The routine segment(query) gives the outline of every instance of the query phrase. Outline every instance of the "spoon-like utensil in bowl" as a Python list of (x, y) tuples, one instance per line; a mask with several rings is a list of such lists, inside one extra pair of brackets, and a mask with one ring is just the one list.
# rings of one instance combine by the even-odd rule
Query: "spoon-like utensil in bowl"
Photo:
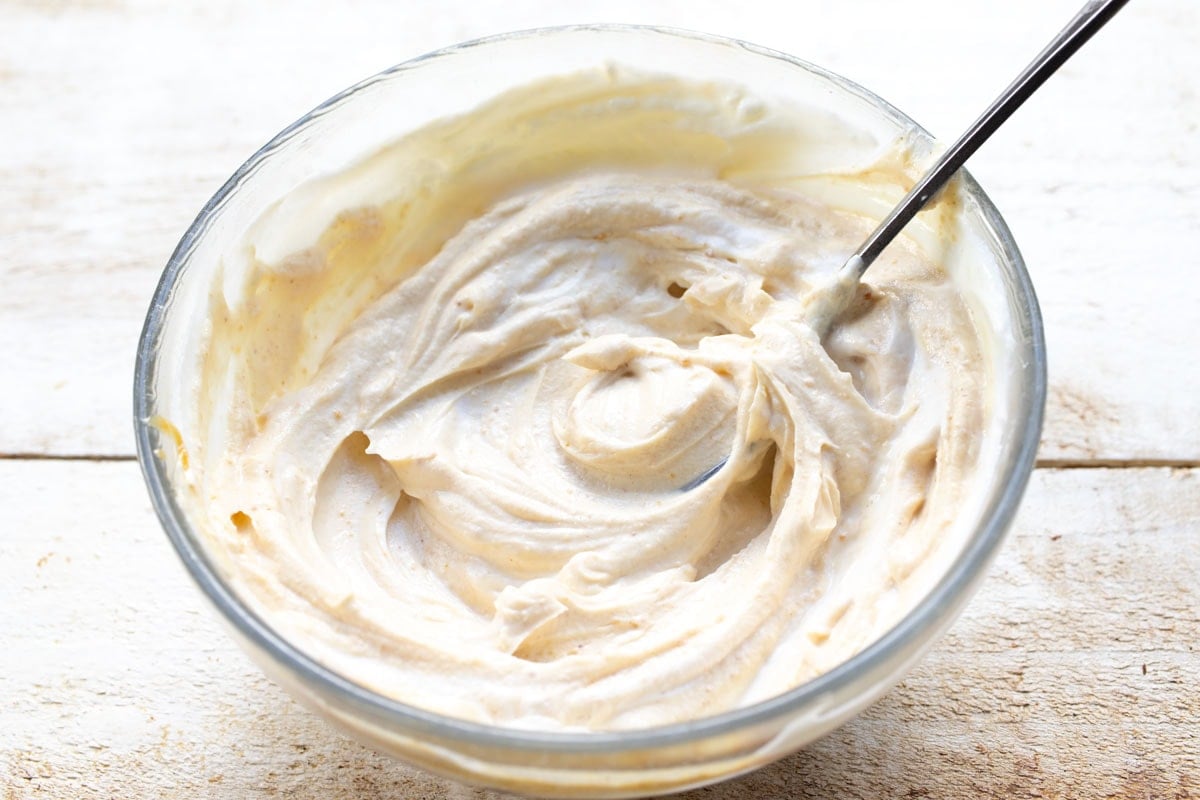
[[(822, 336), (833, 320), (846, 309), (855, 296), (858, 284), (865, 271), (914, 216), (937, 194), (964, 163), (1043, 83), (1126, 4), (1129, 0), (1090, 0), (953, 144), (948, 147), (936, 162), (842, 266), (831, 281), (813, 291), (806, 303), (808, 322)], [(724, 467), (728, 459), (724, 459), (680, 488), (687, 492), (702, 484)]]

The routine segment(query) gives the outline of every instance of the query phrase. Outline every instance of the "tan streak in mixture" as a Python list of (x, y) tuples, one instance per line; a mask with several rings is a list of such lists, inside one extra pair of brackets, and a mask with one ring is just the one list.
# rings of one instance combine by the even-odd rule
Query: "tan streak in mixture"
[[(315, 181), (265, 214), (246, 236), (254, 261), (237, 291), (216, 289), (195, 414), (207, 440), (190, 442), (187, 475), (214, 551), (240, 593), (295, 644), (348, 677), (387, 695), (450, 715), (497, 724), (550, 729), (628, 729), (704, 716), (776, 695), (835, 666), (883, 634), (929, 586), (910, 584), (953, 520), (976, 466), (984, 388), (978, 333), (947, 274), (906, 242), (890, 249), (823, 342), (803, 319), (803, 302), (870, 230), (865, 220), (806, 199), (794, 179), (814, 136), (803, 124), (730, 88), (599, 75), (551, 81), (414, 134), (342, 173)], [(725, 458), (725, 466), (697, 487), (681, 490)]]

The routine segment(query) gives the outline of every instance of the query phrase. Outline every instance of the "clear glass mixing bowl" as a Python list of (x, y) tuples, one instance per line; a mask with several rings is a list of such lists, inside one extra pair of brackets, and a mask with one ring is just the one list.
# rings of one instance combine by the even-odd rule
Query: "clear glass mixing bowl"
[(849, 660), (816, 679), (765, 702), (680, 724), (624, 732), (554, 733), (508, 729), (449, 718), (375, 694), (314, 661), (247, 607), (224, 578), (177, 496), (172, 439), (152, 420), (179, 415), (203, 333), (209, 293), (225, 249), (266, 206), (313, 177), (331, 172), (434, 120), (465, 112), (504, 91), (539, 78), (616, 62), (644, 71), (734, 82), (800, 103), (838, 103), (839, 111), (876, 136), (906, 137), (917, 149), (933, 147), (930, 135), (886, 102), (843, 78), (793, 58), (741, 42), (685, 32), (618, 26), (586, 26), (516, 33), (458, 45), (394, 67), (334, 97), (283, 131), (244, 164), (205, 206), (174, 252), (155, 291), (138, 348), (134, 387), (135, 423), (139, 458), (157, 514), (186, 567), (245, 648), (272, 678), (305, 704), (364, 743), (432, 771), (475, 783), (536, 795), (610, 797), (663, 793), (717, 781), (773, 761), (815, 740), (867, 706), (894, 684), (953, 620), (983, 576), (1012, 519), (1033, 466), (1046, 392), (1044, 340), (1036, 300), (1020, 255), (1000, 215), (975, 182), (965, 175), (962, 215), (990, 253), (990, 266), (971, 278), (979, 285), (976, 314), (995, 334), (994, 368), (1009, 377), (992, 410), (1002, 427), (999, 455), (971, 534), (931, 591), (887, 634)]

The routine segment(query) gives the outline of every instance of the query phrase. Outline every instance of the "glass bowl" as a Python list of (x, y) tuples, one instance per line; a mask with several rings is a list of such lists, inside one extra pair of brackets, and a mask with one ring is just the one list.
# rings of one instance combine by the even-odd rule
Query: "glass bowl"
[(896, 626), (858, 654), (818, 678), (764, 702), (683, 723), (632, 731), (581, 733), (538, 732), (490, 726), (447, 717), (372, 692), (310, 658), (241, 600), (223, 575), (177, 495), (174, 435), (157, 420), (179, 416), (195, 355), (203, 343), (208, 294), (226, 248), (265, 207), (307, 180), (342, 166), (431, 121), (465, 112), (504, 91), (543, 77), (615, 63), (646, 71), (736, 83), (802, 103), (833, 103), (871, 136), (904, 140), (919, 154), (935, 147), (932, 137), (897, 109), (850, 81), (794, 58), (737, 41), (681, 31), (622, 26), (582, 26), (515, 33), (457, 45), (391, 68), (330, 99), (278, 135), (244, 164), (204, 207), (175, 250), (154, 293), (138, 347), (134, 385), (134, 409), (138, 456), (157, 515), (184, 564), (240, 642), (265, 671), (298, 700), (367, 745), (448, 777), (525, 794), (583, 797), (615, 797), (663, 793), (706, 784), (751, 770), (805, 746), (865, 708), (899, 680), (955, 617), (979, 583), (1012, 520), (1034, 463), (1046, 391), (1044, 339), (1036, 299), (1017, 247), (997, 210), (970, 176), (961, 176), (962, 219), (988, 256), (965, 277), (975, 289), (974, 315), (993, 336), (993, 369), (1009, 378), (992, 402), (999, 451), (964, 543), (948, 560), (940, 580)]

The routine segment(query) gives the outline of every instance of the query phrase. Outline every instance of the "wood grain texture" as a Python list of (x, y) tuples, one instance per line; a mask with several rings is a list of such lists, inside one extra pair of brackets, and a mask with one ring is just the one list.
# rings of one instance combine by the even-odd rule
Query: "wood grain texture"
[[(983, 589), (950, 633), (905, 681), (866, 713), (809, 749), (744, 778), (694, 793), (697, 798), (875, 797), (1193, 797), (1200, 792), (1200, 590), (1199, 584), (1200, 469), (1038, 470), (1013, 533)], [(411, 769), (350, 742), (292, 702), (239, 653), (185, 575), (154, 519), (134, 463), (0, 461), (0, 604), (7, 620), (0, 664), (0, 783), (5, 798), (210, 797), (222, 798), (493, 797)]]
[[(148, 797), (297, 798), (494, 797), (413, 770), (351, 743), (292, 702), (237, 651), (182, 570), (154, 518), (132, 456), (129, 398), (135, 340), (154, 285), (177, 239), (224, 178), (274, 133), (330, 94), (384, 67), (451, 42), (506, 30), (591, 20), (660, 24), (719, 32), (795, 53), (868, 85), (942, 136), (953, 136), (1074, 11), (1080, 0), (941, 0), (826, 2), (819, 0), (610, 0), (600, 7), (577, 0), (444, 0), (437, 4), (350, 0), (337, 8), (312, 0), (181, 4), (135, 0), (0, 0), (0, 796), (3, 800)], [(1191, 0), (1138, 0), (1023, 108), (970, 163), (1015, 232), (1041, 297), (1050, 347), (1052, 381), (1042, 461), (1084, 468), (1037, 470), (1018, 522), (979, 598), (919, 668), (868, 712), (805, 751), (733, 782), (695, 792), (697, 798), (959, 797), (1182, 798), (1200, 796), (1200, 375), (1195, 365), (1200, 314), (1200, 5)], [(1100, 468), (1170, 462), (1195, 469)]]
[[(236, 166), (281, 128), (332, 93), (390, 64), (465, 38), (534, 26), (596, 20), (601, 13), (581, 0), (533, 0), (502, 4), (457, 0), (431, 5), (353, 0), (332, 13), (325, 4), (222, 1), (193, 6), (147, 2), (0, 2), (0, 314), (0, 385), (5, 387), (0, 427), (0, 454), (131, 455), (129, 387), (136, 337), (157, 276), (190, 220)], [(1139, 0), (1095, 39), (972, 160), (971, 167), (1010, 221), (1042, 297), (1050, 341), (1052, 384), (1043, 456), (1051, 459), (1185, 461), (1200, 458), (1200, 372), (1194, 368), (1195, 328), (1200, 321), (1200, 283), (1195, 277), (1200, 241), (1200, 109), (1195, 78), (1200, 72), (1200, 7), (1188, 0)], [(777, 47), (842, 72), (894, 101), (935, 132), (952, 138), (1072, 13), (1078, 0), (863, 2), (834, 4), (810, 0), (611, 0), (602, 19), (705, 29)]]

